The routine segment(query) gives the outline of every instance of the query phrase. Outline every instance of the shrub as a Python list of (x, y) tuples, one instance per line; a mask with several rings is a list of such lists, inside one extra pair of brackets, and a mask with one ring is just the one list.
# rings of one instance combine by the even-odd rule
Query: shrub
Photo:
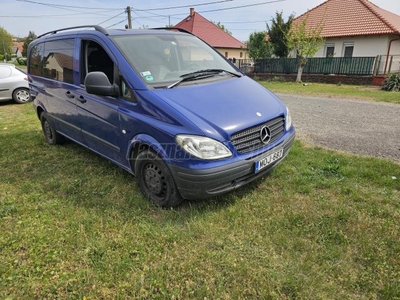
[(400, 75), (398, 74), (392, 74), (385, 80), (382, 86), (382, 90), (389, 91), (395, 91), (399, 92), (400, 90)]
[(19, 65), (26, 65), (27, 63), (27, 58), (20, 57), (16, 59), (18, 60), (17, 61)]

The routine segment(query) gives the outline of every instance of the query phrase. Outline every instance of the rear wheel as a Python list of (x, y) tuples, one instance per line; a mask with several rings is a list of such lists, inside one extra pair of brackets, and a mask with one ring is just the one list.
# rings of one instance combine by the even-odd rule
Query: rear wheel
[(20, 88), (19, 88), (14, 91), (12, 96), (14, 101), (19, 104), (22, 104), (30, 101), (31, 99), (30, 94), (28, 89)]
[(174, 181), (172, 175), (167, 166), (162, 159), (153, 152), (149, 150), (144, 150), (137, 157), (135, 167), (135, 172), (138, 182), (141, 191), (147, 199), (156, 205), (165, 208), (175, 207), (182, 203), (183, 199), (179, 193)]
[(47, 143), (51, 145), (62, 144), (64, 141), (64, 137), (55, 131), (53, 127), (51, 125), (48, 120), (47, 113), (43, 112), (40, 117), (43, 132)]

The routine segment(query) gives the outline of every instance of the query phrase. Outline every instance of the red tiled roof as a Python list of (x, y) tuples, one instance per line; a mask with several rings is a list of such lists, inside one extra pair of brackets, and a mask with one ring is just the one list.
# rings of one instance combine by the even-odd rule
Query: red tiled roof
[(199, 14), (193, 11), (191, 15), (190, 15), (173, 27), (177, 28), (181, 28), (189, 31), (203, 40), (212, 46), (218, 48), (242, 48), (246, 49), (248, 47), (246, 45), (227, 33), (216, 25)]
[(376, 35), (389, 34), (400, 35), (400, 16), (379, 7), (367, 0), (329, 0), (312, 9), (295, 19), (294, 23), (302, 22), (308, 16), (307, 25), (308, 28), (316, 28), (319, 24), (323, 24), (322, 36), (326, 38), (333, 37)]
[(58, 63), (62, 68), (67, 69), (73, 70), (73, 59), (71, 56), (61, 53), (54, 53), (53, 57), (54, 56)]

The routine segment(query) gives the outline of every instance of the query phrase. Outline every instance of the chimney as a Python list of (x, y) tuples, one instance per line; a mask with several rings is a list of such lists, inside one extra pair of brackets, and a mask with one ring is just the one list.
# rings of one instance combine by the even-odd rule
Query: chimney
[(195, 9), (194, 8), (190, 8), (190, 16), (193, 16), (195, 12)]

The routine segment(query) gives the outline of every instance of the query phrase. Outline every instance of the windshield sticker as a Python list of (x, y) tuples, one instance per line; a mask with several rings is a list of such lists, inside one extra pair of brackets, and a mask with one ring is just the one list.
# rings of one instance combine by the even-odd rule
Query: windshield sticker
[(151, 76), (152, 75), (150, 71), (145, 71), (140, 73), (142, 77)]
[(153, 81), (154, 80), (153, 76), (149, 75), (147, 76), (145, 76), (145, 80), (148, 81)]

